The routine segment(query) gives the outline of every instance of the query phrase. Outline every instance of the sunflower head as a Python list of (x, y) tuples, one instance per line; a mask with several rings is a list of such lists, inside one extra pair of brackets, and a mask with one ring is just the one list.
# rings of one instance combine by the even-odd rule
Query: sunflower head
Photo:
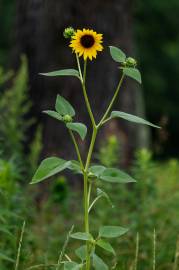
[(82, 30), (77, 30), (74, 35), (73, 35), (69, 46), (73, 49), (72, 50), (80, 56), (83, 56), (84, 60), (88, 59), (89, 58), (91, 60), (96, 57), (98, 51), (102, 51), (103, 50), (103, 46), (101, 45), (103, 37), (103, 35), (101, 34), (99, 34), (92, 30), (88, 29), (84, 29)]

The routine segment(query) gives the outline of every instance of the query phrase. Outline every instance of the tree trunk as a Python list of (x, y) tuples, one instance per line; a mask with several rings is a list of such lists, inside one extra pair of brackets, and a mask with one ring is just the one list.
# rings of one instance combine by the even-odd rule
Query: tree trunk
[[(134, 56), (134, 51), (132, 31), (132, 0), (97, 0), (86, 1), (78, 0), (55, 1), (33, 0), (17, 0), (17, 16), (15, 50), (14, 52), (15, 58), (15, 62), (17, 65), (20, 54), (26, 53), (29, 63), (30, 85), (30, 91), (34, 106), (32, 113), (39, 121), (43, 121), (44, 127), (44, 155), (58, 154), (62, 157), (68, 158), (73, 156), (72, 145), (67, 132), (62, 124), (40, 113), (46, 109), (53, 109), (57, 92), (69, 100), (77, 110), (77, 121), (85, 122), (89, 125), (89, 120), (85, 108), (79, 81), (74, 78), (50, 78), (38, 76), (38, 73), (52, 71), (57, 69), (70, 68), (74, 67), (75, 63), (75, 58), (68, 46), (68, 40), (63, 39), (63, 31), (65, 27), (72, 26), (75, 28), (92, 28), (96, 31), (104, 34), (104, 42), (105, 48), (104, 52), (100, 54), (94, 62), (88, 64), (88, 70), (89, 76), (87, 81), (89, 97), (97, 120), (101, 117), (113, 93), (119, 79), (119, 72), (118, 65), (110, 58), (108, 45), (118, 46), (129, 55)], [(134, 151), (138, 143), (138, 130), (135, 125), (125, 123), (119, 120), (113, 122), (108, 126), (106, 134), (115, 132), (119, 133), (124, 155), (123, 164), (126, 165), (130, 162)], [(114, 108), (131, 113), (135, 113), (139, 111), (138, 104), (138, 97), (142, 101), (140, 90), (130, 79), (126, 79), (118, 100)], [(86, 145), (81, 144), (85, 152)], [(102, 137), (106, 129), (101, 134)]]

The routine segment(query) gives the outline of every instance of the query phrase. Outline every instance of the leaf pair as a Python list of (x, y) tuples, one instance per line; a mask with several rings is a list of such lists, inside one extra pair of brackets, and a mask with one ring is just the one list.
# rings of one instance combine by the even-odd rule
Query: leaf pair
[(77, 132), (80, 136), (83, 141), (87, 133), (87, 128), (84, 124), (76, 122), (71, 122), (73, 117), (75, 116), (75, 111), (71, 104), (64, 98), (62, 96), (58, 95), (57, 96), (55, 107), (56, 111), (48, 110), (47, 110), (43, 112), (54, 118), (61, 121), (66, 122), (66, 127), (71, 130)]
[[(115, 61), (119, 63), (125, 63), (126, 59), (126, 56), (124, 52), (120, 49), (116, 47), (112, 46), (110, 46), (110, 52), (111, 56), (113, 59)], [(141, 84), (142, 80), (141, 79), (141, 75), (138, 69), (133, 67), (121, 67), (122, 71), (123, 69), (123, 74), (125, 74), (127, 76), (132, 78)]]
[(123, 235), (127, 232), (128, 232), (128, 229), (118, 226), (101, 226), (99, 232), (99, 238), (96, 242), (96, 245), (109, 252), (115, 255), (115, 252), (113, 248), (109, 242), (101, 238), (112, 238), (119, 237)]
[[(126, 233), (128, 230), (128, 229), (118, 226), (101, 226), (99, 230), (99, 238), (112, 238), (119, 237)], [(94, 241), (94, 240), (93, 236), (89, 233), (83, 232), (78, 232), (71, 234), (70, 237), (76, 239), (86, 241)]]
[[(105, 250), (115, 255), (115, 252), (113, 248), (110, 243), (106, 240), (102, 239), (103, 238), (110, 238), (119, 237), (125, 234), (128, 230), (128, 229), (118, 226), (101, 226), (99, 230), (99, 234), (97, 240), (95, 241), (95, 245), (96, 245)], [(96, 255), (93, 250), (91, 254), (93, 265), (93, 267), (97, 270), (105, 269), (107, 270), (109, 269), (105, 262), (97, 255)], [(71, 236), (72, 238), (81, 240), (86, 241), (93, 241), (94, 244), (94, 240), (94, 239), (92, 235), (87, 233), (77, 232), (78, 233), (71, 234)], [(84, 262), (86, 258), (86, 251), (87, 253), (86, 247), (84, 244), (83, 246), (79, 247), (75, 252), (78, 258), (79, 257), (80, 258), (82, 262)]]

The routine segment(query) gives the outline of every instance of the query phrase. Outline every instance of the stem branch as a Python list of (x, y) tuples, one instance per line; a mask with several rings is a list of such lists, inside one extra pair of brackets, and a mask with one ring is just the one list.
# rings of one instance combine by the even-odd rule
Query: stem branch
[[(106, 122), (107, 121), (105, 121), (113, 105), (116, 99), (122, 84), (123, 80), (124, 80), (124, 76), (126, 75), (122, 74), (122, 76), (117, 86), (116, 90), (112, 99), (108, 107), (101, 120), (97, 126), (98, 129), (102, 124)], [(109, 118), (107, 119), (108, 121), (109, 119)]]
[(75, 147), (76, 152), (78, 157), (78, 161), (79, 160), (82, 171), (84, 170), (84, 166), (83, 163), (79, 149), (79, 148), (74, 135), (72, 131), (69, 129), (69, 132)]
[(97, 197), (96, 197), (89, 207), (88, 209), (88, 213), (89, 213), (96, 202), (102, 197), (104, 196), (101, 195)]

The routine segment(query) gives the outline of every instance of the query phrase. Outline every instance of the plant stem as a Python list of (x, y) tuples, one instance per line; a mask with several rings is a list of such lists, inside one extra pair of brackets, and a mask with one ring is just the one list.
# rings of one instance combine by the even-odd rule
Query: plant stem
[[(89, 221), (88, 206), (89, 208), (88, 199), (88, 179), (87, 172), (84, 172), (84, 218), (85, 232), (88, 233), (89, 233)], [(90, 268), (90, 257), (89, 244), (87, 240), (86, 243), (86, 270), (89, 270)]]
[(76, 152), (78, 157), (78, 161), (79, 160), (82, 171), (84, 170), (84, 166), (83, 163), (79, 149), (79, 148), (74, 135), (72, 131), (69, 129), (69, 132), (75, 147)]
[(86, 82), (86, 72), (87, 64), (87, 60), (84, 61), (84, 66), (83, 79), (84, 85)]
[(138, 263), (139, 249), (139, 234), (137, 231), (136, 242), (136, 248), (135, 255), (134, 266), (134, 270), (137, 270)]
[[(96, 138), (97, 134), (97, 128), (95, 120), (92, 112), (90, 103), (88, 97), (85, 84), (86, 80), (86, 73), (87, 61), (84, 62), (84, 68), (83, 77), (82, 74), (79, 58), (77, 54), (76, 55), (77, 63), (80, 76), (80, 80), (81, 82), (85, 102), (89, 116), (90, 117), (93, 129), (92, 137), (87, 156), (85, 167), (83, 171), (84, 183), (84, 216), (85, 232), (89, 234), (89, 211), (88, 213), (89, 207), (91, 189), (91, 185), (89, 185), (89, 190), (88, 187), (88, 169), (90, 164)], [(86, 270), (90, 270), (90, 248), (88, 240), (86, 243), (87, 252), (86, 255)], [(79, 157), (78, 148), (78, 146), (76, 149)]]
[[(88, 190), (88, 170), (90, 163), (92, 155), (97, 134), (97, 128), (95, 127), (93, 127), (93, 132), (89, 149), (86, 162), (84, 173), (84, 204), (85, 228), (85, 232), (88, 233), (89, 233), (89, 202), (90, 200)], [(86, 243), (87, 249), (86, 266), (86, 270), (89, 270), (90, 268), (90, 257), (89, 244), (88, 242)]]
[(156, 270), (156, 231), (154, 228), (153, 237), (153, 270)]
[(108, 107), (101, 120), (97, 126), (98, 127), (100, 127), (103, 123), (107, 122), (105, 121), (115, 101), (121, 87), (122, 83), (124, 79), (124, 76), (126, 75), (122, 74), (121, 78), (117, 86), (116, 90), (112, 99)]
[(93, 131), (91, 141), (88, 153), (85, 167), (85, 171), (87, 171), (89, 167), (92, 155), (92, 154), (94, 147), (95, 142), (97, 134), (97, 128), (95, 127), (94, 126)]
[(79, 58), (77, 54), (76, 53), (76, 57), (78, 69), (80, 77), (80, 80), (83, 81), (83, 78), (80, 64)]
[(19, 266), (19, 263), (21, 251), (23, 237), (25, 230), (25, 224), (26, 226), (25, 220), (23, 223), (20, 237), (19, 242), (17, 254), (16, 262), (15, 266), (15, 270), (18, 270)]
[(179, 239), (178, 237), (176, 245), (175, 258), (173, 268), (173, 270), (177, 270), (178, 266), (179, 251)]
[(89, 184), (88, 193), (88, 205), (90, 205), (90, 199), (92, 186), (92, 185), (91, 181)]
[(88, 209), (88, 213), (90, 213), (91, 210), (94, 205), (102, 196), (101, 194), (100, 196), (96, 197), (89, 207)]
[(94, 117), (92, 112), (90, 103), (88, 97), (85, 84), (86, 78), (86, 69), (87, 61), (84, 62), (84, 73), (82, 77), (82, 74), (79, 58), (77, 54), (76, 55), (77, 63), (80, 76), (80, 79), (82, 87), (84, 97), (87, 109), (92, 123), (93, 128), (94, 127), (96, 127), (96, 125)]
[(92, 124), (93, 127), (96, 127), (96, 125), (94, 117), (91, 109), (91, 105), (90, 105), (86, 90), (86, 88), (84, 82), (82, 82), (82, 85), (83, 93), (86, 105), (88, 111)]

